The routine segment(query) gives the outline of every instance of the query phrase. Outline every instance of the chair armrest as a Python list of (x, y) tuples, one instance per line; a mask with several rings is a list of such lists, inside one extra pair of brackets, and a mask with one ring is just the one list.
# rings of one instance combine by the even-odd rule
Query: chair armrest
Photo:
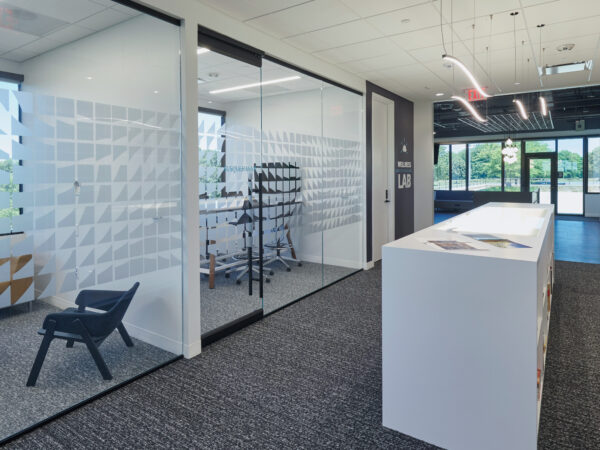
[(66, 312), (52, 313), (47, 315), (43, 323), (43, 329), (48, 329), (50, 325), (50, 321), (54, 321), (56, 324), (54, 330), (57, 331), (75, 334), (80, 334), (80, 330), (74, 324), (75, 320), (80, 320), (87, 328), (87, 322), (94, 319), (98, 316), (103, 314), (90, 311), (86, 311), (84, 312)]
[(95, 290), (81, 290), (74, 302), (79, 306), (79, 311), (84, 311), (86, 307), (108, 311), (127, 291), (96, 290)]

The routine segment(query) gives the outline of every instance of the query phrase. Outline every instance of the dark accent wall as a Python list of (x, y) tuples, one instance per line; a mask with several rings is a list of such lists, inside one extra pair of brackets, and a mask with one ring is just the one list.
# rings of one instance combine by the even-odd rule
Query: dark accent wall
[(374, 93), (394, 101), (394, 148), (395, 156), (394, 160), (395, 184), (395, 239), (400, 238), (414, 232), (414, 106), (412, 102), (379, 86), (367, 81), (366, 88), (366, 169), (367, 243), (367, 262), (372, 261), (373, 247), (372, 183), (373, 179), (372, 138), (372, 97)]

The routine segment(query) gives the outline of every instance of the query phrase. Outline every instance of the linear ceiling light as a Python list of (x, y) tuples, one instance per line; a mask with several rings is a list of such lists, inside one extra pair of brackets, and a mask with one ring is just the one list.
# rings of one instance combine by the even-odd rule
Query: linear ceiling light
[(210, 52), (211, 51), (207, 48), (201, 47), (197, 49), (197, 55), (198, 55)]
[(540, 96), (539, 99), (541, 108), (541, 112), (543, 116), (546, 116), (548, 112), (547, 107), (546, 101), (544, 97)]
[(465, 74), (473, 84), (475, 88), (483, 97), (488, 98), (492, 95), (487, 94), (481, 87), (477, 81), (474, 76), (463, 63), (456, 58), (452, 56), (448, 55), (442, 55), (442, 59), (451, 63), (459, 67)]
[(589, 61), (584, 61), (572, 63), (553, 65), (551, 66), (547, 65), (540, 69), (540, 73), (548, 76), (549, 75), (561, 74), (574, 72), (581, 71), (591, 71), (593, 66), (593, 60), (587, 60)]
[(453, 99), (457, 100), (463, 104), (479, 122), (487, 122), (487, 120), (482, 117), (481, 116), (477, 111), (468, 101), (461, 97), (456, 95), (451, 97)]
[(520, 100), (516, 99), (512, 101), (516, 103), (519, 110), (520, 115), (524, 120), (528, 120), (528, 116), (524, 106), (522, 102)]
[(260, 82), (226, 88), (217, 90), (209, 91), (210, 94), (216, 94), (235, 91), (240, 90), (261, 86), (273, 84), (286, 82), (296, 80), (302, 78), (299, 76), (292, 76), (288, 77), (277, 79)]

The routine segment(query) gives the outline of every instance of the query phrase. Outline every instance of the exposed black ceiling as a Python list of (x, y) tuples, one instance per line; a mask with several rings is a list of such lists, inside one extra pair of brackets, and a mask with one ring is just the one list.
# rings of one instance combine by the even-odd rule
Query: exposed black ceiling
[[(472, 104), (481, 114), (487, 118), (487, 122), (481, 123), (473, 119), (472, 114), (457, 102), (451, 101), (440, 102), (434, 104), (434, 128), (436, 139), (443, 138), (485, 135), (523, 133), (575, 130), (575, 121), (585, 119), (585, 130), (600, 128), (600, 85), (585, 87), (511, 95), (495, 96), (487, 100), (473, 102)], [(518, 113), (514, 98), (522, 101), (528, 113), (529, 120), (523, 120)], [(541, 116), (539, 96), (544, 96), (550, 113), (546, 116)]]

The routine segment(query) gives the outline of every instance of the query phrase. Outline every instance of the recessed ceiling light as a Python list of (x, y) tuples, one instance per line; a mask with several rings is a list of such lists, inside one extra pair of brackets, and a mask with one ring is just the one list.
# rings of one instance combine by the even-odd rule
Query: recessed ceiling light
[(154, 94), (158, 94), (160, 92), (158, 90), (154, 90), (153, 92)]
[(214, 102), (210, 100), (206, 103), (211, 104)]
[(444, 93), (442, 92), (437, 92), (439, 93), (434, 94), (439, 97), (444, 95)]
[(520, 82), (519, 81), (515, 81), (514, 84), (514, 85), (518, 85), (516, 86), (520, 85)]
[(283, 78), (248, 84), (244, 85), (235, 86), (233, 87), (209, 91), (210, 94), (216, 94), (234, 91), (246, 89), (261, 86), (279, 83), (300, 79), (300, 76), (292, 76)]
[(201, 47), (197, 49), (197, 55), (198, 55), (210, 52), (211, 51), (207, 48)]
[(94, 78), (91, 76), (87, 76), (86, 78), (87, 80), (91, 80)]
[(573, 63), (561, 64), (550, 66), (546, 65), (540, 72), (546, 75), (550, 75), (568, 73), (580, 71), (590, 71), (593, 66), (593, 61), (591, 60)]

